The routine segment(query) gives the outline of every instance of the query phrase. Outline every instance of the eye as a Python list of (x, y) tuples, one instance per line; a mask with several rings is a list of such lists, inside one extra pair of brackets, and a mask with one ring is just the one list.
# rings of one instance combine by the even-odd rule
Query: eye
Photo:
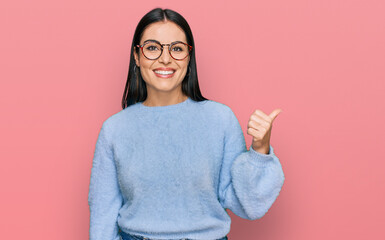
[(182, 51), (184, 50), (180, 47), (173, 47), (172, 51)]
[(157, 50), (157, 47), (155, 46), (148, 46), (146, 49), (151, 51), (156, 50)]

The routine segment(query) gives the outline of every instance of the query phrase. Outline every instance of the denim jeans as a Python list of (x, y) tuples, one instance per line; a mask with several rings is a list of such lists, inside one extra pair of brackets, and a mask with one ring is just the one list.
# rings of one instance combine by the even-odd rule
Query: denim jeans
[[(136, 235), (126, 233), (121, 230), (120, 232), (121, 238), (123, 240), (152, 240), (152, 239)], [(228, 240), (228, 237), (226, 236), (224, 237), (217, 240)], [(191, 240), (187, 238), (182, 238), (184, 239), (180, 239), (183, 240)]]

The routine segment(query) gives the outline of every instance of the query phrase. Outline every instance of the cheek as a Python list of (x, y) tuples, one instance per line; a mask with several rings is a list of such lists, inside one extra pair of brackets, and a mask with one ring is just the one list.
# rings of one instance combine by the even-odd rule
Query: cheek
[(152, 63), (151, 63), (147, 61), (143, 60), (139, 63), (141, 63), (141, 67), (143, 72), (145, 72), (145, 74), (149, 74), (149, 71), (153, 71), (151, 70), (152, 68)]
[(185, 62), (181, 65), (180, 64), (180, 68), (184, 71), (187, 71), (188, 69), (188, 63), (190, 62), (187, 61)]
[(142, 61), (141, 60), (141, 65), (140, 65), (141, 67), (140, 72), (142, 77), (145, 82), (151, 81), (152, 77), (153, 77), (152, 75), (151, 64), (146, 63), (148, 62)]

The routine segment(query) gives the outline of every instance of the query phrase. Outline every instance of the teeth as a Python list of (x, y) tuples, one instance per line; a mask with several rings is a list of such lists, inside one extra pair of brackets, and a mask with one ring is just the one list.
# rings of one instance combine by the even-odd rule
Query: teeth
[(175, 72), (173, 71), (159, 71), (161, 70), (157, 71), (159, 70), (155, 71), (155, 73), (166, 75), (168, 74), (172, 74)]

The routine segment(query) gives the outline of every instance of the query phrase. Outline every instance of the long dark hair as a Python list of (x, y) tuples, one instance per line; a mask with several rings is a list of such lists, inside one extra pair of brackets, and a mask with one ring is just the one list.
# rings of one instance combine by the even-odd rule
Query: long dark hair
[[(195, 53), (195, 46), (193, 36), (190, 27), (184, 17), (172, 10), (168, 9), (155, 8), (142, 17), (137, 26), (134, 35), (131, 47), (130, 61), (128, 75), (122, 100), (122, 108), (124, 109), (129, 106), (138, 102), (143, 102), (147, 97), (147, 90), (145, 81), (143, 80), (139, 70), (136, 66), (134, 55), (135, 50), (134, 46), (140, 44), (140, 40), (143, 34), (144, 29), (149, 25), (153, 23), (168, 20), (174, 22), (182, 28), (187, 38), (187, 43), (193, 47), (190, 53), (190, 59), (188, 69), (185, 77), (182, 82), (182, 92), (193, 100), (198, 101), (209, 100), (201, 95), (199, 86), (197, 72)], [(136, 48), (137, 54), (140, 55), (140, 49)]]

